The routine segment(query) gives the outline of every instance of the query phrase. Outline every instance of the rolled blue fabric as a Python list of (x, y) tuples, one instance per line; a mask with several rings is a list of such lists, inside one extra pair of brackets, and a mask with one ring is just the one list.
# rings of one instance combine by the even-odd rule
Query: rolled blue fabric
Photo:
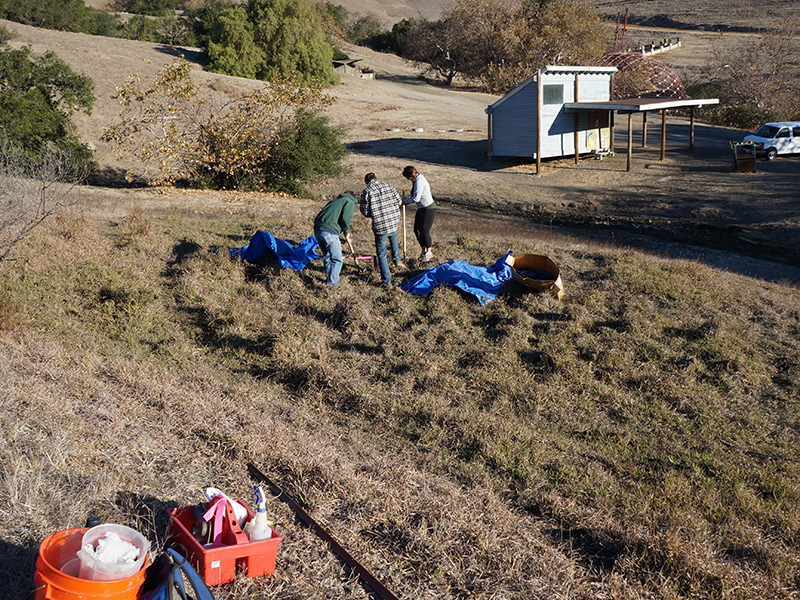
[(299, 272), (312, 261), (320, 256), (316, 254), (317, 240), (313, 235), (306, 238), (295, 247), (286, 241), (275, 237), (270, 232), (258, 231), (252, 237), (248, 246), (229, 249), (230, 256), (253, 264), (263, 257), (266, 252), (272, 252), (278, 260), (282, 268), (289, 268)]
[(458, 288), (476, 297), (483, 307), (498, 296), (503, 286), (512, 276), (511, 268), (506, 261), (511, 252), (508, 252), (492, 266), (487, 267), (473, 266), (463, 261), (455, 260), (438, 265), (427, 270), (406, 282), (400, 289), (413, 294), (422, 295), (427, 294), (440, 284)]

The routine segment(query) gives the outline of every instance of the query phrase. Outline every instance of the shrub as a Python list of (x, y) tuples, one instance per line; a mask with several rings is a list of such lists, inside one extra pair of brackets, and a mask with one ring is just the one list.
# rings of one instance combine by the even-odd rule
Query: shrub
[(279, 142), (274, 149), (264, 169), (268, 176), (268, 189), (299, 195), (307, 194), (306, 185), (317, 180), (342, 175), (346, 170), (342, 162), (348, 151), (342, 142), (343, 129), (330, 127), (327, 117), (302, 108), (294, 121), (286, 121), (280, 128), (278, 136)]
[(284, 78), (291, 78), (304, 85), (316, 84), (328, 85), (337, 81), (332, 67), (333, 48), (324, 31), (319, 11), (310, 0), (249, 0), (247, 7), (249, 16), (254, 28), (256, 43), (265, 54), (265, 67), (259, 75), (260, 79), (269, 80), (277, 77)]
[[(141, 174), (150, 184), (174, 183), (180, 179), (190, 184), (216, 188), (287, 189), (290, 178), (299, 177), (301, 185), (323, 175), (338, 173), (335, 166), (346, 153), (339, 140), (340, 133), (327, 125), (327, 120), (314, 113), (332, 100), (322, 94), (321, 88), (301, 85), (291, 80), (274, 79), (262, 88), (221, 105), (212, 105), (199, 96), (199, 89), (189, 76), (191, 66), (183, 59), (163, 68), (153, 83), (141, 82), (131, 75), (125, 85), (117, 88), (118, 98), (123, 106), (122, 119), (105, 130), (103, 140), (114, 143), (122, 156), (133, 155), (142, 163)], [(281, 149), (285, 137), (289, 145), (285, 151)], [(327, 155), (313, 154), (316, 148)]]
[(120, 32), (123, 27), (123, 23), (117, 14), (111, 13), (90, 8), (83, 12), (77, 31), (91, 35), (96, 35), (110, 37), (120, 37)]
[(66, 31), (105, 35), (119, 27), (120, 22), (117, 16), (86, 6), (83, 0), (15, 0), (14, 2), (6, 1), (0, 1), (0, 17), (9, 20), (37, 27)]
[(244, 8), (240, 6), (232, 6), (217, 14), (210, 26), (210, 38), (208, 44), (209, 68), (213, 71), (235, 76), (250, 78), (256, 78), (264, 71), (266, 57), (262, 49), (255, 44), (253, 23), (249, 20)]
[(87, 174), (84, 163), (76, 159), (75, 155), (51, 143), (45, 146), (35, 157), (15, 143), (0, 139), (0, 260), (5, 259), (17, 245), (45, 220), (52, 215), (61, 214), (64, 210), (77, 202), (71, 192), (76, 184), (84, 180)]
[(369, 45), (370, 40), (378, 36), (382, 31), (381, 23), (378, 19), (371, 15), (359, 17), (347, 27), (347, 38), (353, 43), (359, 45)]
[(133, 15), (124, 25), (120, 31), (122, 37), (135, 40), (156, 42), (160, 41), (157, 21), (142, 15)]
[(333, 26), (342, 31), (346, 30), (349, 17), (349, 11), (344, 7), (340, 5), (335, 5), (329, 2), (325, 2), (317, 5), (323, 16), (326, 16)]
[(374, 36), (368, 41), (368, 45), (374, 50), (393, 53), (399, 56), (405, 56), (408, 51), (409, 42), (412, 38), (418, 32), (419, 28), (427, 24), (427, 21), (419, 19), (410, 18), (404, 19), (394, 24), (391, 31), (383, 31)]
[(16, 33), (10, 30), (3, 25), (0, 25), (0, 45), (4, 44), (18, 36)]
[(715, 117), (713, 120), (725, 125), (748, 130), (753, 130), (765, 122), (782, 120), (780, 114), (769, 111), (751, 102), (732, 105), (724, 105), (715, 109)]
[(740, 48), (734, 51), (715, 48), (714, 82), (719, 90), (720, 105), (717, 114), (722, 123), (732, 126), (750, 128), (769, 120), (793, 120), (800, 117), (800, 61), (798, 61), (800, 24), (800, 19), (795, 18), (784, 22), (760, 36), (753, 36)]
[(0, 128), (7, 141), (22, 148), (33, 158), (41, 157), (53, 145), (70, 156), (70, 161), (80, 165), (87, 171), (91, 166), (91, 150), (78, 139), (74, 125), (71, 120), (71, 113), (78, 110), (90, 114), (94, 99), (92, 78), (74, 72), (51, 51), (39, 57), (31, 57), (31, 48), (27, 46), (17, 50), (9, 48), (0, 50)]
[(145, 15), (158, 16), (173, 12), (180, 7), (181, 3), (179, 0), (112, 0), (109, 4), (113, 11), (124, 12)]

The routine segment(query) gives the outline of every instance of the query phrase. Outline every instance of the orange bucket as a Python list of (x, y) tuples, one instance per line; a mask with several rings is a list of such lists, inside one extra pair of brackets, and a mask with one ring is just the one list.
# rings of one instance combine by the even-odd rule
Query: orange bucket
[(77, 560), (77, 551), (80, 549), (83, 535), (90, 528), (73, 528), (59, 531), (48, 536), (41, 543), (36, 564), (37, 569), (34, 575), (34, 581), (36, 586), (34, 600), (135, 600), (139, 595), (140, 590), (145, 581), (147, 558), (142, 569), (128, 578), (108, 581), (95, 581), (83, 579), (69, 573), (73, 573), (72, 561)]

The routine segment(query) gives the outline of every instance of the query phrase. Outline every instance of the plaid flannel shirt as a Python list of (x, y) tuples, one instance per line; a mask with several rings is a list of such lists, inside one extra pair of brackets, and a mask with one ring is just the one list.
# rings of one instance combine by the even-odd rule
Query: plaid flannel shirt
[(373, 179), (362, 192), (359, 205), (360, 212), (365, 216), (372, 218), (372, 228), (375, 235), (385, 235), (397, 232), (400, 218), (401, 197), (395, 188), (390, 184)]

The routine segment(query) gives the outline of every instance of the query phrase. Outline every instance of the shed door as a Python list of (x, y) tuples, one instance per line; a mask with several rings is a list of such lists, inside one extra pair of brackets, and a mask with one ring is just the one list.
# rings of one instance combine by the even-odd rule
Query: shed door
[(586, 148), (588, 151), (605, 149), (609, 148), (609, 139), (610, 135), (609, 122), (609, 112), (600, 110), (591, 110), (588, 114), (588, 126), (586, 134)]

